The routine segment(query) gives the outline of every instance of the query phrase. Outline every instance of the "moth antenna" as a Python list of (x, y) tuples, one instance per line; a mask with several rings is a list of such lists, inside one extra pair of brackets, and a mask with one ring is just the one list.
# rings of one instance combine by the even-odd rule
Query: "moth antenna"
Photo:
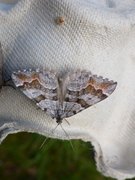
[(39, 148), (40, 149), (41, 149), (49, 137), (50, 136), (49, 135), (53, 134), (54, 130), (55, 131), (59, 124), (57, 124), (57, 126), (48, 134), (48, 138), (47, 136)]
[(70, 138), (69, 137), (69, 136), (62, 126), (60, 123), (60, 125), (61, 127), (68, 138), (70, 142), (70, 144), (74, 152), (75, 152), (75, 150)]
[(70, 124), (66, 118), (64, 120), (66, 121), (69, 126)]

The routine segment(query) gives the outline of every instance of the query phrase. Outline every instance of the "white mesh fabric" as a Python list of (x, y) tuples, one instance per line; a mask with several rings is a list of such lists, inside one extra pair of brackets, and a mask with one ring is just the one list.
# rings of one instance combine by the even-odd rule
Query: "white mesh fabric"
[[(38, 0), (22, 0), (13, 8), (7, 12), (0, 11), (0, 42), (1, 40), (4, 55), (5, 73), (6, 79), (10, 78), (12, 72), (18, 70), (41, 67), (48, 67), (56, 70), (60, 76), (70, 71), (78, 68), (90, 70), (94, 74), (100, 75), (118, 82), (118, 85), (114, 93), (107, 99), (68, 119), (70, 126), (64, 120), (62, 125), (71, 139), (81, 139), (85, 141), (91, 141), (95, 148), (96, 154), (96, 159), (98, 170), (106, 176), (114, 177), (117, 179), (123, 179), (135, 177), (135, 111), (135, 85), (134, 81), (135, 73), (134, 67), (135, 53), (135, 1), (117, 0)], [(0, 129), (1, 141), (9, 134), (22, 131), (35, 132), (48, 136), (48, 135), (56, 125), (57, 123), (48, 116), (41, 110), (37, 110), (37, 106), (20, 91), (7, 86), (3, 86), (0, 93)], [(49, 134), (52, 138), (68, 139), (60, 126), (51, 134)], [(55, 22), (60, 16), (65, 18), (65, 23), (60, 25)]]

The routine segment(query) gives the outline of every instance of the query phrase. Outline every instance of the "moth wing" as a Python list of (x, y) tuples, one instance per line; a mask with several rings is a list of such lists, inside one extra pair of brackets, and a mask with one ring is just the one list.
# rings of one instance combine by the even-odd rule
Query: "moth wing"
[(30, 70), (26, 71), (26, 70), (15, 72), (12, 75), (12, 79), (17, 88), (18, 86), (22, 92), (29, 98), (33, 100), (36, 104), (38, 106), (48, 114), (53, 117), (55, 117), (56, 112), (58, 104), (58, 88), (59, 90), (58, 78), (55, 72), (50, 70), (46, 70), (48, 69), (44, 70), (38, 70), (34, 71)]
[(63, 118), (72, 116), (77, 113), (105, 99), (110, 95), (112, 94), (115, 89), (117, 85), (117, 83), (113, 81), (109, 81), (108, 79), (104, 79), (103, 77), (95, 75), (92, 75), (91, 72), (84, 70), (78, 70), (68, 74), (63, 81), (63, 92), (64, 96), (63, 107), (65, 113)]

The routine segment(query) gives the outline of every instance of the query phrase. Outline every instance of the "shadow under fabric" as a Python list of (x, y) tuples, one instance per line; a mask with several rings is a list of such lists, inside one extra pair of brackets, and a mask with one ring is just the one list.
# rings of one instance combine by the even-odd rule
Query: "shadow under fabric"
[[(71, 139), (81, 139), (84, 141), (90, 141), (94, 146), (96, 153), (95, 157), (98, 170), (106, 176), (113, 177), (117, 179), (123, 179), (135, 177), (135, 124), (134, 117), (135, 97), (134, 93), (135, 89), (134, 81), (135, 73), (134, 67), (135, 53), (135, 1), (109, 1), (75, 0), (26, 0), (20, 0), (12, 10), (5, 12), (0, 10), (0, 40), (2, 45), (4, 60), (5, 78), (9, 79), (13, 71), (32, 68), (33, 69), (47, 67), (54, 69), (61, 77), (69, 71), (77, 69), (86, 69), (95, 74), (117, 81), (117, 88), (111, 96), (105, 100), (69, 118), (70, 125), (63, 121), (62, 126), (68, 134)], [(52, 119), (41, 110), (36, 110), (36, 105), (22, 93), (17, 89), (7, 86), (2, 86), (0, 93), (0, 137), (1, 143), (8, 134), (20, 132), (34, 132), (54, 138), (65, 139), (69, 139), (59, 126), (52, 135), (50, 133), (56, 126), (56, 121)], [(0, 71), (3, 63), (0, 62)], [(59, 21), (61, 19), (64, 21)]]

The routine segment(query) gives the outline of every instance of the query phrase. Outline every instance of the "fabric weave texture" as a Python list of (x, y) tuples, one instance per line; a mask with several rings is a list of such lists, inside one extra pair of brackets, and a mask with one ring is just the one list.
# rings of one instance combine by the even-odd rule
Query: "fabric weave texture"
[[(0, 11), (0, 40), (2, 45), (4, 60), (4, 78), (9, 80), (13, 71), (32, 68), (33, 69), (45, 67), (51, 68), (58, 72), (59, 76), (63, 77), (67, 72), (78, 69), (85, 69), (90, 71), (94, 74), (100, 75), (111, 80), (117, 81), (118, 85), (114, 93), (107, 99), (69, 118), (70, 126), (63, 120), (62, 126), (68, 134), (71, 139), (81, 139), (84, 141), (89, 141), (93, 144), (96, 153), (95, 157), (98, 170), (103, 174), (120, 180), (135, 177), (135, 122), (135, 85), (134, 81), (135, 73), (135, 18), (135, 1), (117, 0), (64, 0), (21, 0), (8, 12)], [(64, 132), (60, 126), (51, 135), (50, 133), (57, 125), (56, 121), (37, 108), (34, 102), (29, 99), (20, 91), (9, 86), (3, 86), (0, 91), (0, 141), (2, 142), (8, 134), (11, 134), (24, 131), (29, 132), (34, 132), (54, 138), (64, 139), (68, 139)], [(3, 64), (0, 60), (0, 74), (2, 71)], [(65, 19), (62, 23), (58, 23), (59, 18)], [(2, 82), (2, 78), (0, 75), (0, 82)]]

